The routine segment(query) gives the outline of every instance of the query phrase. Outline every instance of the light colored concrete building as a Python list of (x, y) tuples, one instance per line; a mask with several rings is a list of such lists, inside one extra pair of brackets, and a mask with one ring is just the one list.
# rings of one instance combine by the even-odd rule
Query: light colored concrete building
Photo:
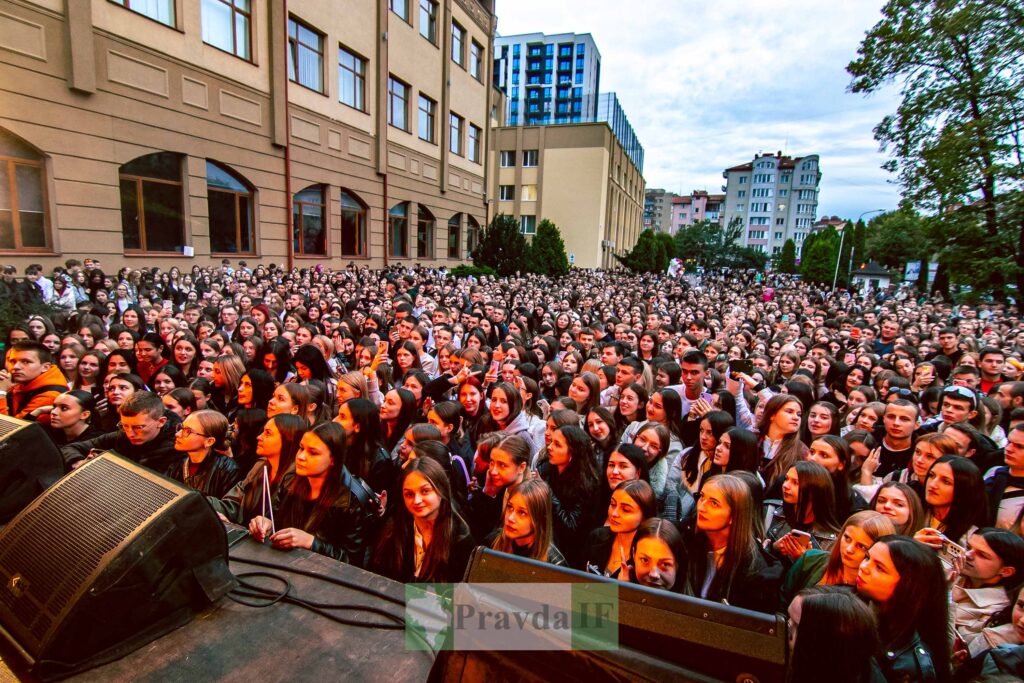
[(643, 177), (606, 122), (585, 124), (506, 127), (493, 129), (488, 164), (490, 216), (502, 213), (516, 216), (525, 235), (532, 235), (541, 221), (547, 218), (559, 227), (573, 265), (580, 268), (613, 268), (620, 265), (613, 255), (627, 253), (636, 242), (643, 225), (644, 183)]
[(45, 0), (0, 0), (0, 167), (5, 172), (0, 202), (0, 260), (21, 265), (51, 257), (100, 257), (108, 272), (119, 266), (179, 265), (192, 253), (202, 262), (226, 256), (307, 266), (323, 262), (457, 264), (465, 259), (486, 216), (485, 152), (492, 113), (492, 39), (495, 23), (491, 0)]
[(725, 198), (725, 194), (711, 194), (702, 190), (695, 190), (689, 195), (675, 197), (672, 201), (672, 207), (670, 217), (670, 231), (673, 235), (682, 228), (703, 220), (719, 222), (722, 215), (721, 211)]
[(726, 180), (726, 194), (721, 219), (723, 225), (727, 225), (735, 218), (741, 218), (744, 227), (743, 244), (772, 255), (779, 253), (787, 239), (793, 239), (799, 256), (803, 242), (812, 229), (818, 205), (818, 189), (821, 177), (818, 156), (788, 157), (778, 152), (755, 155), (753, 161), (726, 169), (722, 175)]
[(645, 192), (644, 202), (643, 225), (644, 229), (651, 229), (657, 232), (671, 233), (673, 204), (679, 195), (659, 188), (648, 188)]

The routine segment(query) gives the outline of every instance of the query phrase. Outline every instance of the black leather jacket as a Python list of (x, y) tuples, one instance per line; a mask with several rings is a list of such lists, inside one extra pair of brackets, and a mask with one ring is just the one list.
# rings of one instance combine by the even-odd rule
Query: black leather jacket
[[(263, 485), (263, 472), (267, 462), (262, 458), (257, 460), (247, 475), (233, 486), (228, 492), (219, 497), (208, 495), (208, 500), (214, 509), (236, 524), (245, 525), (253, 518), (263, 513), (262, 495)], [(271, 482), (271, 509), (279, 509), (281, 496), (288, 488), (294, 475), (294, 466), (280, 477), (278, 485)]]
[(895, 648), (883, 651), (875, 660), (878, 664), (887, 683), (932, 683), (938, 680), (936, 669), (931, 654), (920, 639), (916, 632), (909, 642), (901, 648)]
[(195, 473), (189, 476), (189, 459), (186, 455), (170, 466), (165, 475), (207, 496), (219, 497), (224, 495), (242, 479), (242, 473), (236, 462), (230, 457), (215, 452), (208, 454)]
[[(375, 520), (376, 510), (370, 499), (370, 490), (364, 483), (354, 478), (344, 466), (341, 475), (341, 484), (332, 506), (314, 529), (303, 529), (315, 537), (310, 550), (360, 567), (366, 566), (369, 554), (368, 531)], [(289, 493), (282, 495), (281, 508), (287, 507), (289, 502), (297, 503), (297, 508), (304, 511), (302, 518), (307, 518), (317, 501), (290, 501)], [(274, 510), (278, 528), (284, 528), (286, 523), (290, 526), (299, 526), (287, 522), (282, 517), (280, 510)]]

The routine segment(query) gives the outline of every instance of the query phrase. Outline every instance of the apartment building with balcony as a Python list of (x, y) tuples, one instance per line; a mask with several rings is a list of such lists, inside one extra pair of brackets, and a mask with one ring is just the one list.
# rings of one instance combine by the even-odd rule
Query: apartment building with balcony
[(787, 239), (793, 239), (799, 256), (804, 240), (811, 231), (817, 214), (819, 185), (821, 178), (818, 155), (790, 157), (779, 153), (756, 154), (752, 161), (725, 169), (726, 191), (721, 220), (725, 226), (738, 217), (743, 223), (743, 244), (771, 255), (778, 254)]

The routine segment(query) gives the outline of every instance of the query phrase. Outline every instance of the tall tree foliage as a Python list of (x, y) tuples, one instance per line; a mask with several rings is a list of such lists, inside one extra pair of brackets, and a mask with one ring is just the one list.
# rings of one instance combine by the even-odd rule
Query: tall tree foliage
[(624, 256), (615, 255), (617, 259), (625, 266), (635, 272), (663, 272), (667, 269), (669, 258), (663, 242), (655, 236), (654, 231), (648, 229), (641, 232), (636, 243), (631, 251)]
[(839, 251), (840, 236), (833, 226), (825, 230), (811, 235), (805, 240), (802, 251), (800, 270), (802, 277), (805, 281), (831, 285), (835, 274), (835, 269)]
[(475, 266), (488, 266), (495, 269), (499, 275), (508, 276), (527, 269), (527, 257), (529, 246), (520, 231), (520, 223), (514, 216), (499, 214), (494, 218), (489, 226), (482, 231), (479, 243), (472, 256)]
[(569, 270), (569, 264), (564, 243), (557, 225), (545, 218), (539, 224), (529, 249), (527, 270), (534, 273), (551, 276), (561, 276), (567, 274)]
[(727, 226), (722, 226), (717, 222), (702, 220), (679, 230), (674, 238), (675, 254), (686, 262), (703, 267), (707, 270), (716, 270), (727, 267), (733, 268), (764, 267), (768, 257), (752, 249), (741, 246), (743, 231), (743, 220), (735, 217)]
[(781, 273), (788, 274), (797, 274), (798, 270), (796, 262), (796, 249), (795, 242), (791, 239), (787, 239), (784, 244), (777, 260), (776, 266), (776, 270)]
[(1021, 198), (1024, 157), (1021, 135), (1024, 82), (1024, 0), (889, 0), (882, 11), (883, 17), (865, 36), (856, 58), (848, 66), (852, 92), (869, 94), (895, 83), (900, 87), (901, 101), (895, 113), (885, 117), (875, 129), (875, 137), (892, 156), (884, 167), (898, 174), (906, 202), (930, 217), (925, 222), (925, 232), (954, 281), (969, 282), (978, 288), (999, 288), (1008, 277), (1024, 292), (1024, 211)]

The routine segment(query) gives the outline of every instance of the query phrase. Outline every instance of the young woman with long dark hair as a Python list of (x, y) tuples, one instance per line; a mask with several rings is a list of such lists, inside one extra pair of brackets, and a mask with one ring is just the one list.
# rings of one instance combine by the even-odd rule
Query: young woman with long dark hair
[(781, 480), (789, 469), (796, 463), (803, 459), (807, 449), (800, 440), (803, 410), (800, 400), (793, 396), (779, 393), (768, 400), (758, 424), (761, 452), (764, 463), (761, 468), (761, 473), (767, 486), (766, 498), (776, 497), (781, 489)]
[(720, 436), (714, 451), (712, 463), (705, 478), (719, 474), (741, 471), (751, 472), (758, 476), (758, 472), (761, 460), (756, 435), (748, 430), (741, 427), (732, 427)]
[(896, 529), (896, 533), (900, 535), (911, 536), (925, 526), (927, 519), (921, 499), (914, 489), (905, 484), (897, 482), (884, 482), (878, 489), (869, 504), (869, 509), (877, 511), (890, 518)]
[[(681, 480), (694, 495), (699, 492), (703, 480), (707, 475), (713, 464), (715, 451), (722, 436), (734, 425), (733, 420), (729, 414), (723, 411), (710, 411), (699, 419), (698, 430), (699, 435), (697, 444), (683, 451), (680, 460), (680, 470)], [(674, 394), (673, 390), (666, 390)]]
[(823, 586), (802, 590), (790, 604), (788, 610), (790, 657), (789, 683), (817, 683), (822, 680), (834, 683), (877, 683), (879, 676), (873, 662), (874, 655), (879, 651), (877, 622), (870, 608), (856, 596), (839, 587)]
[(468, 526), (453, 508), (451, 490), (447, 476), (440, 465), (430, 458), (414, 458), (404, 467), (399, 482), (403, 505), (396, 507), (383, 528), (370, 564), (372, 570), (395, 580), (405, 582), (458, 582), (462, 580), (471, 553), (475, 545)]
[(249, 531), (260, 544), (268, 537), (277, 549), (301, 547), (358, 566), (364, 566), (368, 557), (367, 530), (376, 513), (364, 491), (354, 487), (362, 485), (355, 481), (345, 467), (345, 430), (335, 423), (329, 422), (317, 425), (303, 435), (295, 460), (295, 477), (286, 491), (275, 515), (278, 529), (272, 532), (271, 520), (260, 515), (249, 522)]
[(595, 495), (599, 483), (594, 461), (593, 448), (589, 438), (583, 430), (575, 425), (566, 425), (558, 428), (554, 433), (548, 451), (548, 461), (538, 468), (539, 475), (551, 486), (554, 528), (557, 543), (571, 566), (580, 566), (583, 558), (587, 536), (595, 524)]
[(693, 596), (759, 611), (772, 612), (776, 606), (775, 589), (765, 575), (767, 564), (755, 542), (755, 519), (760, 513), (755, 507), (752, 491), (748, 484), (736, 475), (725, 474), (712, 477), (704, 485), (697, 506), (697, 520), (694, 536), (688, 547), (687, 593)]
[(357, 398), (346, 402), (339, 408), (336, 422), (344, 428), (346, 435), (346, 466), (353, 475), (363, 480), (377, 493), (394, 490), (398, 473), (398, 465), (383, 446), (379, 410), (373, 402), (367, 399)]
[(277, 501), (287, 488), (293, 473), (291, 469), (302, 438), (309, 426), (307, 421), (297, 415), (281, 414), (267, 420), (256, 440), (256, 454), (258, 459), (241, 482), (219, 499), (207, 498), (214, 509), (233, 523), (245, 525), (264, 512), (264, 476), (268, 479), (271, 501)]
[(883, 536), (871, 547), (859, 570), (856, 585), (857, 592), (871, 604), (877, 614), (881, 647), (875, 659), (887, 681), (936, 681), (940, 683), (950, 680), (950, 639), (948, 633), (948, 593), (943, 567), (936, 553), (924, 544), (902, 536)]
[(782, 489), (782, 506), (766, 503), (767, 529), (765, 543), (766, 547), (771, 546), (777, 554), (794, 562), (807, 549), (814, 547), (828, 551), (837, 538), (839, 528), (835, 514), (835, 495), (831, 476), (825, 468), (814, 462), (803, 461), (795, 464), (786, 474)]
[(387, 392), (379, 411), (382, 429), (382, 439), (384, 447), (389, 453), (393, 452), (409, 426), (414, 422), (416, 415), (416, 399), (412, 392), (399, 388)]
[(634, 533), (627, 564), (628, 565), (628, 582), (682, 594), (686, 583), (686, 552), (681, 535), (674, 525), (660, 518), (651, 518), (641, 523)]
[(607, 511), (606, 524), (591, 531), (587, 543), (586, 561), (582, 568), (591, 573), (609, 577), (617, 577), (625, 571), (635, 532), (644, 521), (655, 516), (657, 512), (657, 503), (653, 491), (647, 482), (640, 480), (622, 481), (615, 487)]
[(941, 548), (944, 538), (966, 547), (966, 537), (974, 528), (989, 526), (989, 509), (983, 481), (979, 470), (971, 460), (957, 455), (943, 455), (932, 464), (925, 479), (925, 507), (927, 526), (914, 534), (915, 539), (936, 549)]

